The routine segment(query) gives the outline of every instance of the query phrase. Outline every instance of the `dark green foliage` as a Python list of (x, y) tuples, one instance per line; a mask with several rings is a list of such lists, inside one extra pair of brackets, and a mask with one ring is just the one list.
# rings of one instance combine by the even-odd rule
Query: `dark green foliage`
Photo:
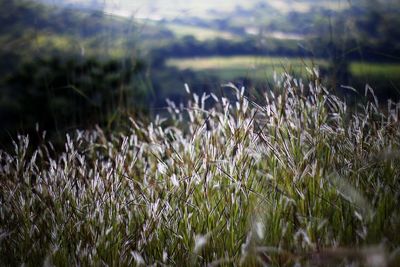
[[(145, 105), (147, 96), (144, 73), (144, 61), (133, 57), (123, 51), (129, 51), (136, 47), (133, 32), (135, 25), (128, 20), (119, 20), (106, 15), (99, 11), (85, 11), (57, 8), (26, 0), (0, 0), (0, 35), (1, 39), (0, 56), (0, 122), (2, 126), (0, 133), (0, 144), (5, 145), (18, 133), (34, 133), (36, 123), (53, 137), (57, 134), (62, 137), (65, 132), (77, 128), (90, 128), (97, 124), (111, 129), (120, 123), (122, 118), (128, 114), (132, 115), (147, 112), (149, 107)], [(120, 57), (111, 57), (110, 53), (119, 49)], [(121, 42), (116, 46), (104, 47), (112, 41)]]
[(88, 59), (63, 56), (65, 57), (36, 58), (26, 63), (22, 64), (16, 72), (10, 75), (1, 88), (0, 120), (3, 126), (1, 135), (4, 141), (6, 134), (15, 135), (17, 131), (21, 133), (33, 133), (36, 123), (51, 133), (63, 133), (68, 130), (76, 128), (87, 128), (98, 124), (106, 127), (115, 125), (121, 117), (128, 114), (132, 115), (145, 112), (147, 108), (145, 104), (146, 92), (141, 82), (144, 78), (142, 73), (143, 69), (142, 63), (128, 60), (121, 61), (117, 60), (101, 60), (93, 58)]

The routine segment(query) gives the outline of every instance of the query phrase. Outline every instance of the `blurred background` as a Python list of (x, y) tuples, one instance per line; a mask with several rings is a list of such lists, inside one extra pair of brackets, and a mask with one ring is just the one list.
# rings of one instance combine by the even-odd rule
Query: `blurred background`
[(167, 98), (177, 102), (185, 101), (187, 95), (184, 89), (185, 82), (195, 93), (210, 92), (224, 94), (221, 85), (230, 82), (246, 87), (251, 95), (256, 96), (266, 90), (274, 90), (274, 76), (286, 72), (306, 80), (310, 77), (307, 68), (318, 68), (327, 87), (354, 104), (362, 99), (366, 84), (372, 87), (380, 101), (400, 99), (400, 2), (396, 0), (224, 0), (217, 1), (171, 0), (35, 0), (0, 0), (0, 140), (4, 148), (17, 133), (36, 135), (37, 129), (46, 130), (53, 141), (61, 140), (65, 133), (77, 128), (91, 128), (97, 125), (109, 131), (125, 128), (128, 116), (145, 119), (164, 112)]

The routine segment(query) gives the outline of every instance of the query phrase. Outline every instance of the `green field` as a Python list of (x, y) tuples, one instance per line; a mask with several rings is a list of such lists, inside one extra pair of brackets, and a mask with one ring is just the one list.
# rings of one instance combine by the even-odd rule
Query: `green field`
[(255, 79), (272, 79), (274, 72), (279, 73), (287, 72), (302, 76), (302, 75), (306, 74), (306, 67), (310, 68), (327, 65), (326, 61), (322, 60), (318, 60), (297, 58), (272, 57), (254, 56), (233, 56), (231, 57), (209, 57), (197, 58), (171, 59), (167, 61), (167, 66), (175, 67), (181, 70), (190, 69), (205, 74), (210, 74), (215, 75), (224, 80), (231, 80), (238, 77), (243, 77)]
[(386, 63), (372, 63), (358, 62), (354, 62), (350, 64), (350, 71), (354, 76), (359, 77), (365, 78), (365, 77), (385, 79), (396, 80), (400, 80), (400, 64)]
[[(231, 56), (229, 57), (214, 57), (186, 58), (182, 59), (178, 58), (171, 59), (167, 61), (167, 66), (175, 67), (181, 70), (190, 69), (206, 75), (215, 75), (224, 80), (231, 80), (238, 77), (245, 77), (255, 79), (269, 79), (273, 77), (275, 71), (277, 73), (287, 72), (302, 76), (306, 73), (306, 67), (327, 67), (329, 62), (319, 59), (316, 60), (312, 59), (276, 57), (250, 56)], [(375, 81), (385, 79), (392, 81), (398, 81), (400, 78), (400, 64), (380, 63), (356, 62), (349, 63), (349, 70), (352, 76), (359, 79)]]

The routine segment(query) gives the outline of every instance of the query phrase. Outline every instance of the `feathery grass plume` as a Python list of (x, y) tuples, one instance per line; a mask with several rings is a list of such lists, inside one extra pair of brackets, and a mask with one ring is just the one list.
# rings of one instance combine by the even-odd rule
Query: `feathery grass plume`
[(236, 99), (190, 93), (189, 85), (184, 86), (192, 98), (186, 106), (168, 102), (170, 121), (158, 117), (149, 125), (133, 119), (130, 134), (117, 133), (107, 136), (99, 129), (92, 131), (79, 131), (73, 136), (68, 136), (63, 153), (55, 154), (50, 143), (29, 147), (29, 137), (21, 136), (16, 140), (14, 152), (0, 151), (0, 266), (28, 265), (83, 266), (104, 265), (119, 266), (142, 265), (208, 265), (213, 266), (240, 265), (291, 266), (363, 264), (367, 266), (394, 266), (398, 263), (400, 214), (398, 207), (400, 198), (400, 142), (399, 103), (389, 102), (386, 109), (373, 100), (350, 111), (345, 103), (326, 89), (318, 80), (318, 72), (310, 69), (317, 80), (306, 85), (286, 74), (276, 78), (281, 89), (278, 93), (266, 92), (263, 99), (248, 98), (244, 89), (229, 85), (236, 94)]

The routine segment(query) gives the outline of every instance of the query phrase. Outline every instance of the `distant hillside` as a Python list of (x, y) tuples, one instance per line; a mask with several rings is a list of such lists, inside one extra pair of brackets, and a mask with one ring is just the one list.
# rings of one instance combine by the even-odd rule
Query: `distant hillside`
[(56, 6), (54, 5), (65, 7), (78, 9), (95, 10), (101, 10), (105, 5), (105, 1), (97, 0), (47, 0), (35, 0), (38, 2), (45, 3), (43, 4), (51, 5)]
[(0, 0), (0, 79), (0, 138), (0, 143), (16, 133), (34, 133), (36, 123), (48, 130), (50, 135), (61, 134), (76, 127), (89, 127), (96, 124), (104, 126), (113, 125), (119, 116), (138, 113), (143, 111), (141, 103), (145, 103), (146, 92), (141, 83), (144, 66), (139, 57), (135, 55), (136, 41), (139, 30), (137, 25), (128, 20), (106, 15), (99, 11), (80, 10), (51, 7), (40, 3), (24, 0)]
[(167, 31), (158, 30), (150, 25), (139, 25), (131, 20), (105, 14), (101, 11), (55, 7), (54, 5), (46, 5), (41, 3), (25, 0), (0, 0), (0, 25), (3, 25), (0, 29), (0, 51), (4, 53), (23, 53), (31, 55), (34, 53), (50, 53), (59, 51), (90, 55), (103, 56), (124, 56), (129, 54), (135, 46), (139, 37), (142, 38), (151, 38), (155, 35), (158, 37), (163, 35), (168, 37), (171, 34)]

